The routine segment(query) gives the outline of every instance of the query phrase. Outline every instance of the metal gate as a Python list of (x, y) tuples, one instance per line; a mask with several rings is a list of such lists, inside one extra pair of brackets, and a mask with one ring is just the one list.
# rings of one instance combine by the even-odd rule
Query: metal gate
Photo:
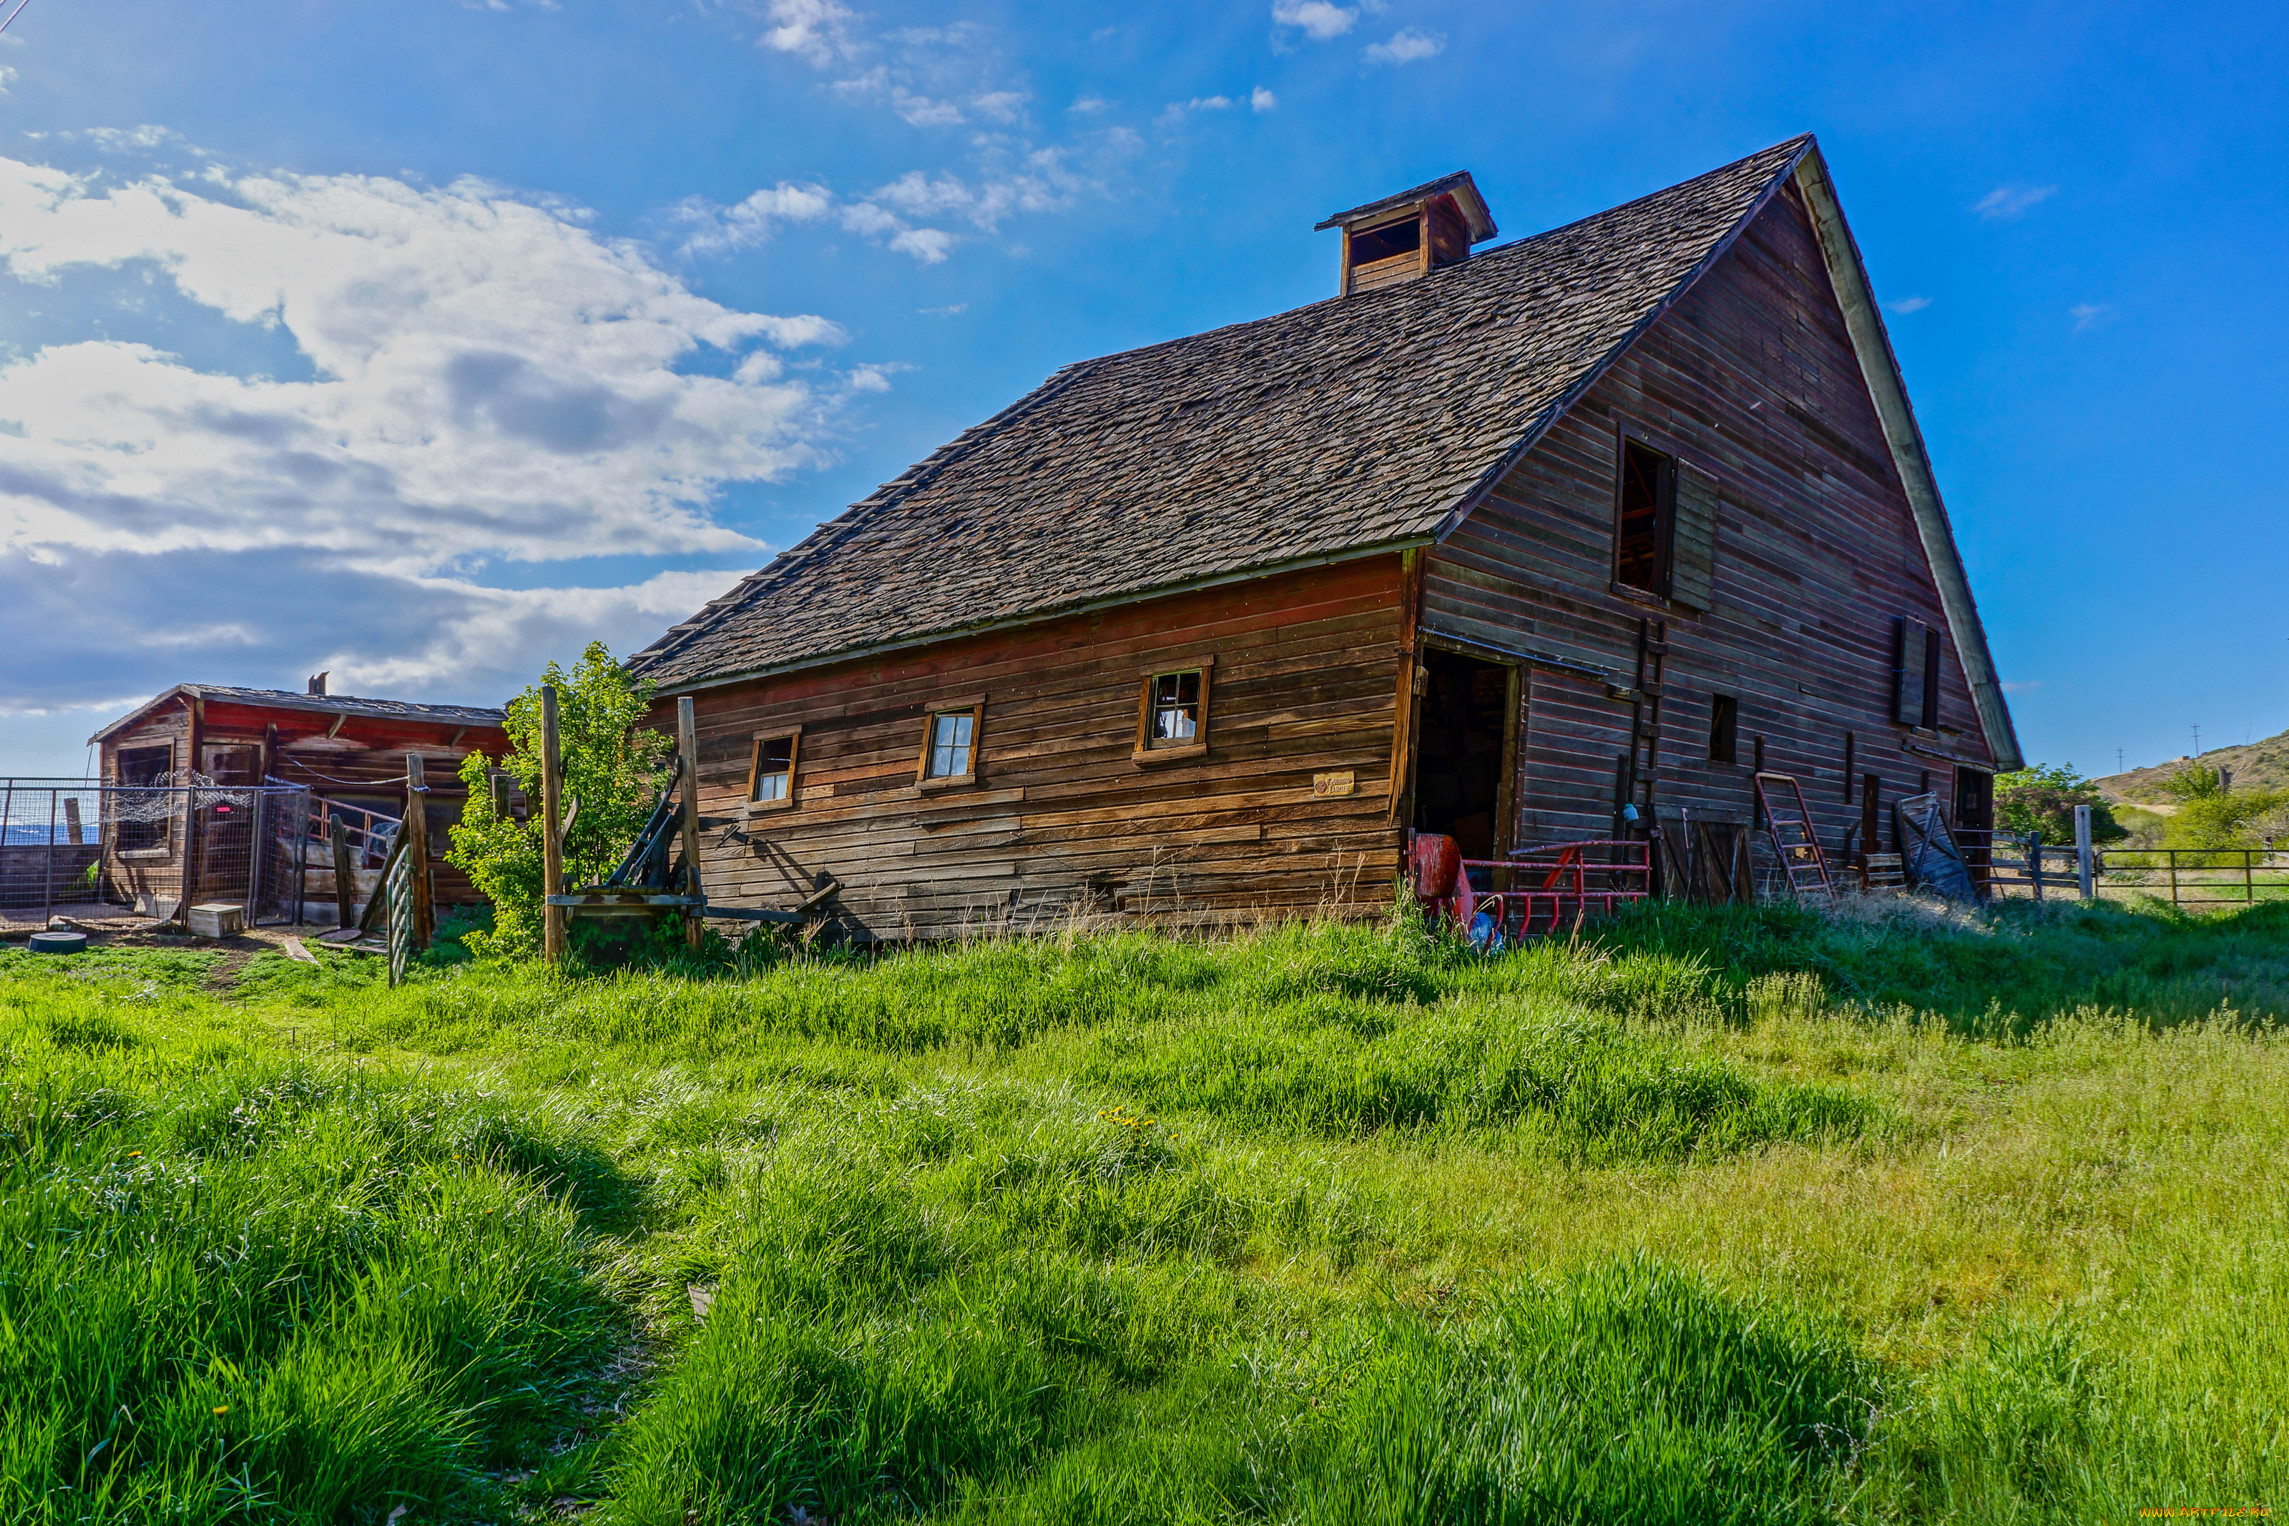
[(151, 786), (122, 786), (58, 779), (0, 779), (0, 921), (42, 921), (54, 914), (113, 915), (124, 909), (164, 920), (178, 918), (187, 904), (222, 903), (240, 907), (250, 925), (298, 920), (312, 804), (308, 788), (269, 781), (259, 785), (222, 785), (194, 773)]

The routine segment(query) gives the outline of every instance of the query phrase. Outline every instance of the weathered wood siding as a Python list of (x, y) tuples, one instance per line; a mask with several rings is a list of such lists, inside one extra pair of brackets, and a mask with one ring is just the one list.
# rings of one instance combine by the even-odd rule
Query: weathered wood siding
[[(317, 797), (350, 801), (401, 819), (406, 810), (406, 754), (418, 751), (424, 758), (432, 833), (441, 849), (448, 841), (444, 827), (457, 818), (467, 795), (457, 776), (462, 759), (472, 750), (494, 758), (507, 754), (506, 735), (497, 727), (432, 724), (353, 715), (329, 738), (333, 715), (208, 700), (195, 723), (190, 703), (178, 699), (102, 743), (101, 778), (117, 784), (120, 751), (165, 744), (173, 747), (174, 768), (205, 768), (206, 751), (219, 747), (267, 748), (266, 774), (285, 783), (307, 785)], [(184, 834), (179, 819), (170, 829), (167, 849), (111, 855), (115, 884), (172, 891)], [(482, 899), (463, 874), (433, 854), (433, 900), (438, 904), (474, 904)]]
[[(697, 694), (705, 888), (712, 901), (791, 909), (828, 875), (843, 885), (832, 908), (857, 938), (944, 937), (978, 926), (1052, 926), (1069, 916), (1111, 914), (1222, 918), (1380, 904), (1398, 863), (1399, 833), (1390, 820), (1389, 784), (1401, 629), (1399, 557), (1391, 554), (708, 691)], [(1205, 756), (1177, 762), (1136, 762), (1140, 685), (1148, 669), (1213, 657)], [(915, 776), (929, 706), (984, 693), (975, 784), (923, 792)], [(793, 808), (744, 813), (754, 737), (801, 726)], [(1315, 796), (1313, 775), (1350, 771), (1355, 793)]]
[[(1641, 617), (1666, 620), (1670, 654), (1664, 674), (1655, 801), (1664, 820), (1686, 806), (1698, 817), (1749, 822), (1755, 737), (1765, 738), (1768, 768), (1798, 776), (1826, 846), (1836, 850), (1860, 815), (1856, 779), (1848, 802), (1843, 769), (1846, 733), (1856, 733), (1854, 772), (1880, 774), (1886, 806), (1924, 781), (1945, 792), (1952, 766), (1903, 743), (1983, 764), (1989, 757), (1952, 639), (1946, 644), (1938, 732), (1913, 732), (1891, 720), (1894, 618), (1907, 615), (1946, 631), (1937, 590), (1803, 206), (1790, 184), (1711, 269), (1502, 481), (1494, 494), (1427, 560), (1423, 628), (1494, 648), (1556, 655), (1636, 681)], [(1713, 606), (1705, 613), (1613, 591), (1616, 431), (1625, 420), (1672, 441), (1683, 461), (1713, 472), (1719, 483)], [(1591, 677), (1529, 664), (1527, 735), (1513, 842), (1605, 834), (1613, 819), (1617, 757), (1630, 751), (1631, 707)], [(1711, 695), (1738, 697), (1738, 762), (1709, 761)]]

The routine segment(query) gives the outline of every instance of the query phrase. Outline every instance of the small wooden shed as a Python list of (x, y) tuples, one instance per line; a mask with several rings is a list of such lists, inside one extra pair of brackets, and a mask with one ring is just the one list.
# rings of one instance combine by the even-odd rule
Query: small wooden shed
[(1337, 296), (1301, 309), (1067, 367), (840, 515), (637, 656), (637, 671), (696, 704), (710, 902), (791, 908), (823, 892), (853, 937), (947, 936), (969, 926), (1168, 914), (1231, 919), (1385, 905), (1411, 830), (1454, 836), (1469, 859), (1565, 840), (1662, 832), (1707, 839), (1729, 866), (1754, 819), (1757, 772), (1794, 775), (1821, 844), (1850, 860), (1890, 838), (1890, 801), (1938, 791), (1962, 826), (1984, 827), (1991, 772), (2019, 766), (2019, 750), (1956, 543), (1873, 294), (1817, 146), (1808, 135), (1568, 226), (1476, 253), (1496, 227), (1470, 176), (1457, 173), (1327, 218), (1343, 234)]
[[(472, 903), (480, 899), (465, 877), (441, 860), (467, 794), (457, 772), (471, 751), (499, 759), (509, 751), (502, 710), (331, 694), (323, 673), (311, 679), (306, 693), (196, 684), (176, 684), (91, 737), (100, 750), (100, 779), (105, 785), (145, 788), (184, 784), (191, 772), (229, 788), (271, 783), (305, 787), (320, 807), (314, 840), (323, 841), (323, 814), (333, 809), (360, 823), (368, 814), (401, 821), (407, 813), (409, 753), (423, 757), (435, 902)], [(105, 855), (109, 881), (131, 894), (144, 885), (190, 901), (243, 894), (241, 884), (222, 882), (229, 875), (243, 876), (250, 845), (234, 839), (252, 829), (245, 815), (220, 816), (210, 807), (187, 824), (180, 818), (130, 823), (106, 836)], [(306, 892), (313, 902), (332, 898), (331, 858), (313, 850)]]

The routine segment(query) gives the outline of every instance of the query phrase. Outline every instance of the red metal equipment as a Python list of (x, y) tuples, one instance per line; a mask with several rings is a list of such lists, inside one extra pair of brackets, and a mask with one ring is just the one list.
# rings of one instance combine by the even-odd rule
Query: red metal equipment
[[(1651, 889), (1650, 844), (1644, 841), (1597, 839), (1539, 845), (1515, 850), (1503, 860), (1462, 860), (1449, 838), (1417, 833), (1409, 849), (1417, 895), (1430, 904), (1434, 916), (1445, 916), (1478, 942), (1477, 922), (1482, 914), (1491, 917), (1484, 943), (1547, 934), (1578, 927), (1587, 916), (1614, 916), (1622, 906), (1645, 900)], [(1471, 883), (1471, 870), (1499, 871), (1512, 877), (1511, 888), (1479, 890)]]

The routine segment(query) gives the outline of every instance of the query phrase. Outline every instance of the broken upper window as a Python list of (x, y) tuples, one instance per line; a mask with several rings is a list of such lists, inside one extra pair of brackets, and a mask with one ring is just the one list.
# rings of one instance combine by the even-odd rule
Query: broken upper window
[(1416, 253), (1420, 248), (1420, 223), (1417, 216), (1411, 215), (1402, 220), (1369, 231), (1353, 233), (1350, 238), (1350, 258), (1353, 268), (1401, 255)]
[[(158, 746), (122, 749), (117, 756), (117, 784), (129, 788), (154, 788), (163, 786), (172, 767), (172, 744)], [(140, 851), (164, 848), (168, 844), (170, 819), (168, 813), (149, 820), (149, 809), (140, 802), (151, 797), (128, 797), (137, 810), (121, 812), (115, 844), (120, 851)]]
[(1673, 458), (1625, 436), (1621, 439), (1618, 466), (1616, 542), (1614, 576), (1617, 583), (1665, 598), (1668, 592), (1676, 476)]
[(756, 737), (755, 741), (749, 795), (751, 803), (792, 802), (792, 787), (800, 733)]
[(1940, 633), (1913, 617), (1901, 617), (1895, 621), (1895, 658), (1893, 668), (1894, 718), (1897, 723), (1913, 728), (1936, 729), (1938, 722), (1943, 641)]
[(928, 779), (965, 778), (974, 774), (974, 751), (977, 723), (977, 709), (966, 708), (956, 711), (938, 712), (930, 715), (923, 759), (923, 778)]

